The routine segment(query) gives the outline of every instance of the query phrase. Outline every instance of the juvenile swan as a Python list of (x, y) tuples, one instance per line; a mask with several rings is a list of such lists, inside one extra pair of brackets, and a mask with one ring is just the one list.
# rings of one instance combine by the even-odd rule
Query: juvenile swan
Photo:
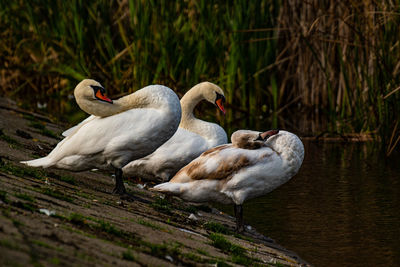
[(97, 168), (105, 170), (114, 170), (116, 176), (115, 193), (129, 197), (126, 193), (122, 178), (122, 168), (131, 161), (145, 156), (153, 152), (173, 135), (177, 129), (181, 116), (181, 109), (178, 97), (172, 90), (167, 87), (159, 85), (151, 85), (112, 102), (105, 94), (104, 89), (97, 81), (86, 79), (79, 83), (74, 92), (78, 105), (85, 111), (93, 115), (64, 133), (65, 138), (53, 149), (48, 156), (38, 159), (21, 162), (30, 166), (47, 168), (52, 167), (74, 171), (82, 171)]
[(155, 186), (152, 190), (178, 196), (186, 201), (199, 202), (215, 201), (225, 204), (234, 204), (236, 219), (236, 230), (240, 232), (244, 231), (242, 209), (242, 205), (245, 200), (257, 197), (268, 193), (286, 182), (298, 172), (304, 157), (304, 146), (298, 137), (290, 132), (273, 130), (262, 133), (248, 130), (240, 130), (233, 133), (231, 137), (232, 143), (223, 145), (210, 149), (183, 168), (168, 182)]
[(215, 84), (208, 82), (203, 82), (190, 89), (181, 99), (182, 118), (178, 129), (171, 139), (170, 139), (151, 154), (143, 158), (133, 161), (126, 165), (123, 169), (124, 174), (151, 180), (168, 181), (180, 169), (198, 156), (203, 152), (215, 146), (227, 143), (227, 136), (223, 128), (216, 124), (204, 121), (196, 118), (193, 113), (194, 108), (200, 101), (205, 100), (214, 104), (223, 112), (225, 113), (223, 104), (225, 101), (223, 90)]

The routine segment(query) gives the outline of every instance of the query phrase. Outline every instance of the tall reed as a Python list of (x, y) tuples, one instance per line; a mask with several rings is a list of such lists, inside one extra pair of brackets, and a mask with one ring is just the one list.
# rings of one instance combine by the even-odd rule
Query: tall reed
[(400, 118), (400, 94), (395, 92), (400, 84), (399, 70), (400, 64), (399, 30), (398, 26), (400, 22), (400, 1), (334, 1), (330, 0), (322, 1), (291, 1), (287, 0), (282, 2), (281, 12), (279, 16), (280, 38), (280, 44), (283, 48), (282, 57), (289, 59), (279, 66), (282, 82), (299, 96), (302, 105), (310, 107), (316, 112), (328, 112), (331, 130), (340, 132), (377, 133), (383, 139), (383, 143), (388, 145), (388, 155), (392, 151), (396, 141), (400, 138), (400, 130), (396, 127)]
[[(175, 1), (127, 0), (112, 1), (102, 0), (90, 1), (74, 0), (18, 0), (0, 2), (0, 92), (6, 95), (41, 102), (50, 98), (65, 99), (79, 80), (89, 77), (102, 81), (112, 96), (122, 95), (152, 83), (159, 83), (171, 86), (180, 96), (196, 83), (206, 80), (219, 84), (226, 92), (230, 109), (223, 123), (230, 131), (239, 128), (299, 127), (296, 117), (303, 114), (306, 119), (301, 122), (329, 119), (325, 128), (332, 132), (344, 133), (348, 132), (379, 134), (387, 146), (389, 155), (400, 139), (399, 115), (399, 68), (399, 0), (383, 1), (368, 0), (359, 2), (326, 0), (322, 1), (266, 0), (251, 1), (239, 0), (234, 3), (202, 0)], [(52, 101), (50, 109), (59, 114), (69, 114), (74, 108), (73, 101)], [(325, 129), (320, 127), (310, 129), (314, 135)], [(68, 117), (74, 121), (81, 119), (82, 114)], [(273, 118), (266, 124), (260, 117)], [(204, 111), (206, 117), (216, 114)]]
[(270, 97), (264, 80), (269, 80), (269, 74), (265, 72), (258, 75), (255, 80), (251, 76), (261, 68), (274, 62), (275, 54), (274, 42), (253, 42), (254, 39), (274, 36), (272, 32), (252, 32), (247, 29), (264, 28), (271, 28), (278, 13), (277, 2), (259, 1), (252, 3), (242, 0), (233, 5), (216, 1), (151, 1), (133, 0), (111, 1), (102, 0), (92, 1), (71, 1), (51, 0), (19, 1), (2, 1), (0, 8), (2, 47), (0, 51), (3, 59), (1, 87), (8, 95), (24, 95), (28, 93), (31, 97), (40, 99), (51, 95), (62, 96), (70, 93), (76, 82), (88, 76), (102, 81), (113, 95), (133, 91), (151, 83), (161, 83), (171, 87), (181, 94), (198, 82), (209, 80), (218, 84), (225, 89), (230, 105), (251, 114), (256, 113), (261, 99), (266, 103)]

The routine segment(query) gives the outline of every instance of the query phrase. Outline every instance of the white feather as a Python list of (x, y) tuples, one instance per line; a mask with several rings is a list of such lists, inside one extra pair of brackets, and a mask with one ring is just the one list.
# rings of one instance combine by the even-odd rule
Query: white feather
[(66, 137), (74, 133), (75, 132), (82, 126), (88, 122), (94, 119), (97, 116), (92, 115), (90, 116), (81, 122), (79, 124), (72, 127), (66, 130), (61, 134), (65, 137)]
[(46, 168), (53, 166), (59, 168), (80, 171), (94, 168), (107, 169), (121, 168), (126, 165), (129, 161), (143, 157), (153, 152), (173, 135), (178, 127), (181, 115), (181, 110), (178, 97), (171, 89), (160, 85), (152, 85), (144, 88), (127, 97), (124, 98), (125, 103), (133, 102), (139, 95), (141, 99), (148, 100), (149, 103), (144, 103), (142, 107), (129, 109), (128, 107), (123, 107), (126, 111), (106, 117), (91, 116), (76, 126), (66, 131), (66, 136), (47, 157), (35, 160), (22, 162), (28, 165), (37, 167), (41, 166)]
[(208, 122), (195, 118), (192, 111), (199, 101), (205, 99), (211, 102), (215, 101), (216, 96), (216, 90), (223, 95), (222, 89), (211, 83), (202, 83), (197, 85), (187, 92), (181, 101), (182, 105), (182, 118), (180, 126), (172, 138), (170, 139), (151, 154), (143, 158), (133, 161), (126, 165), (123, 169), (124, 174), (128, 176), (134, 176), (150, 180), (156, 180), (167, 181), (181, 168), (197, 157), (206, 150), (218, 145), (227, 143), (227, 136), (223, 128), (216, 124)]
[[(245, 200), (263, 195), (273, 190), (288, 181), (291, 177), (297, 173), (302, 163), (304, 156), (304, 146), (298, 137), (291, 133), (284, 131), (279, 131), (279, 133), (270, 137), (266, 142), (266, 146), (256, 149), (245, 149), (236, 147), (231, 144), (218, 147), (210, 151), (204, 153), (182, 169), (168, 182), (155, 186), (153, 190), (178, 196), (185, 200), (195, 202), (201, 202), (214, 201), (226, 204), (234, 203), (238, 205), (242, 204)], [(231, 166), (235, 171), (231, 172), (227, 171)], [(175, 189), (170, 192), (170, 188)]]

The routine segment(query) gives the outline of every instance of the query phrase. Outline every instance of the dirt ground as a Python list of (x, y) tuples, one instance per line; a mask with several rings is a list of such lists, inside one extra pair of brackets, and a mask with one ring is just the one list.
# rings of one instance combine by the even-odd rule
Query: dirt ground
[(55, 125), (46, 117), (19, 109), (13, 102), (7, 99), (0, 99), (0, 266), (9, 266), (173, 266), (309, 266), (294, 253), (286, 250), (270, 239), (249, 228), (243, 235), (234, 234), (234, 218), (222, 213), (208, 205), (196, 205), (184, 202), (177, 198), (170, 200), (163, 199), (162, 195), (149, 191), (139, 182), (126, 179), (127, 189), (133, 194), (141, 197), (144, 201), (126, 202), (111, 193), (114, 183), (111, 174), (97, 171), (90, 171), (77, 173), (53, 169), (32, 168), (22, 165), (19, 161), (46, 156), (61, 138), (62, 127)]

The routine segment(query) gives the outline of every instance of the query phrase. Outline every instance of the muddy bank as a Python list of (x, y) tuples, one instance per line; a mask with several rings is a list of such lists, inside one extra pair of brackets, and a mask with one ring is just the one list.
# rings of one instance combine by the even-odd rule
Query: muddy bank
[(253, 229), (248, 229), (244, 235), (234, 235), (234, 218), (220, 212), (207, 205), (196, 205), (183, 202), (177, 198), (170, 202), (163, 199), (162, 195), (148, 191), (135, 181), (127, 179), (127, 190), (140, 197), (145, 201), (126, 202), (111, 194), (114, 183), (110, 174), (96, 171), (76, 173), (52, 169), (43, 170), (24, 166), (18, 161), (36, 158), (47, 155), (59, 140), (63, 127), (54, 124), (46, 117), (19, 109), (15, 104), (6, 99), (1, 99), (0, 107), (0, 266), (23, 266), (27, 265), (44, 266), (96, 266), (100, 265), (137, 266), (227, 266), (244, 265), (291, 266), (308, 265), (294, 253), (286, 250), (270, 239), (259, 234)]

